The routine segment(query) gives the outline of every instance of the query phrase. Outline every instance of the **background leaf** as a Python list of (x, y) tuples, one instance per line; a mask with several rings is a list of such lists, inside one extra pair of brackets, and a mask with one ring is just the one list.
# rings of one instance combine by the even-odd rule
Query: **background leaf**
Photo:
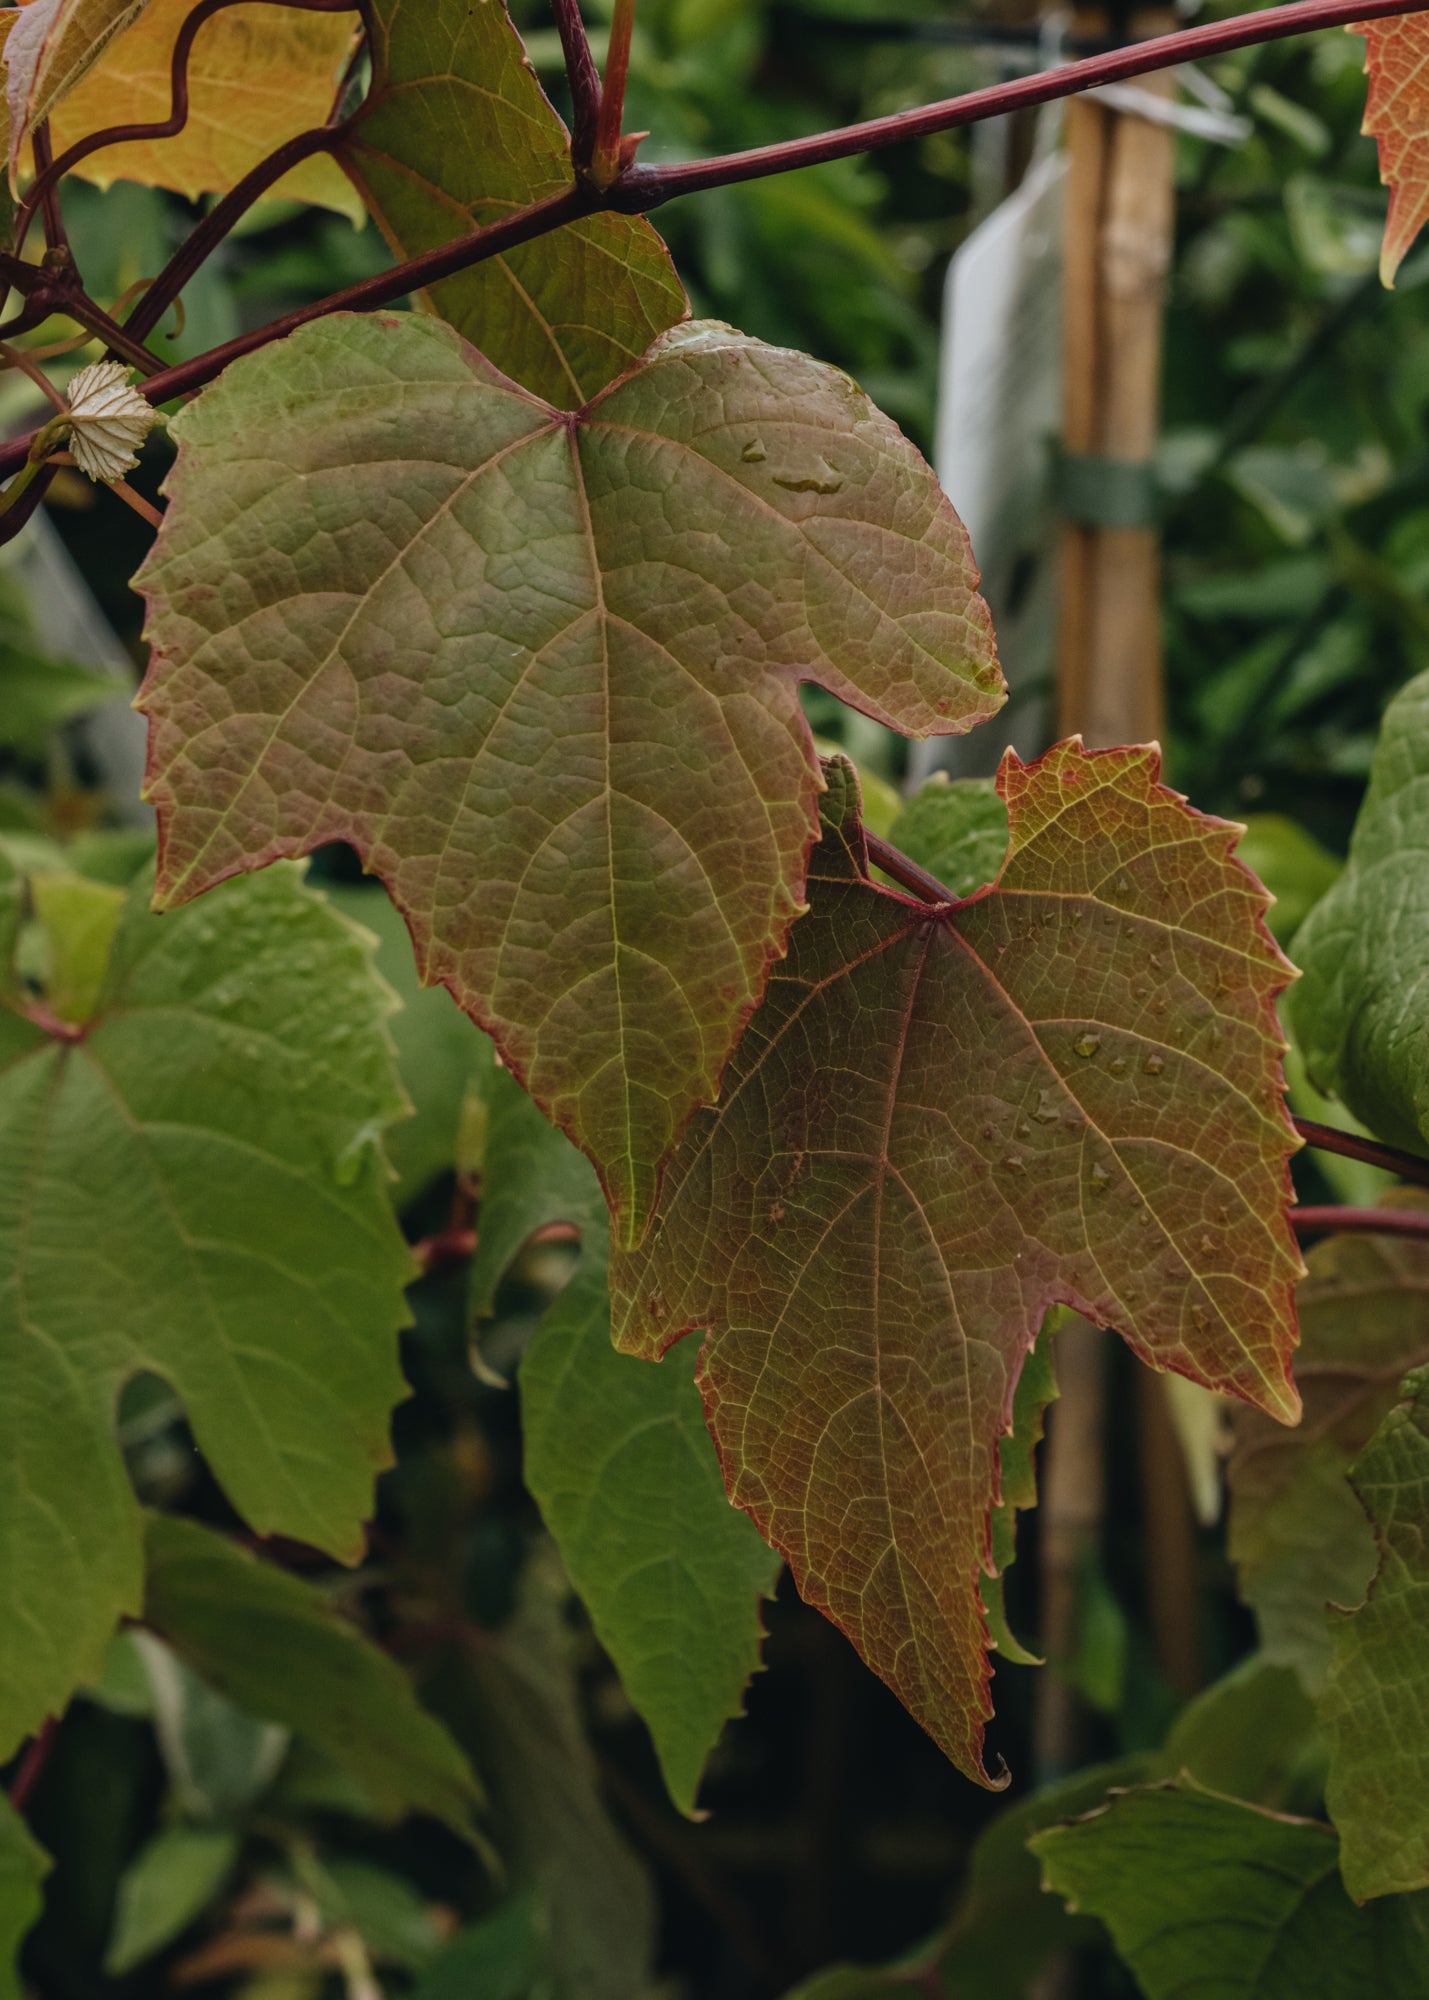
[(202, 1913), (232, 1871), (242, 1843), (238, 1832), (228, 1828), (178, 1825), (164, 1829), (139, 1852), (122, 1877), (112, 1937), (105, 1962), (106, 1971), (117, 1976), (131, 1970), (172, 1942)]
[[(371, 7), (373, 79), (368, 101), (340, 157), (398, 255), (418, 255), (571, 186), (573, 175), (567, 134), (536, 81), (501, 0), (375, 0)], [(687, 316), (688, 305), (663, 244), (645, 218), (606, 213), (585, 219), (471, 268), (432, 287), (431, 306), (502, 371), (562, 409), (578, 408), (642, 355), (658, 335)]]
[(1363, 1605), (1330, 1612), (1331, 1661), (1318, 1711), (1331, 1749), (1326, 1804), (1342, 1838), (1344, 1884), (1357, 1901), (1429, 1886), (1429, 1801), (1424, 1780), (1429, 1741), (1429, 1387), (1429, 1369), (1421, 1367), (1405, 1377), (1398, 1402), (1384, 1419), (1351, 1474), (1351, 1483), (1372, 1524), (1380, 1562)]
[(1079, 1910), (1101, 1917), (1147, 2000), (1182, 2000), (1209, 1993), (1230, 2000), (1361, 2000), (1367, 1990), (1391, 2000), (1411, 2000), (1422, 1992), (1427, 1909), (1422, 1898), (1356, 1909), (1340, 1880), (1335, 1830), (1318, 1823), (1271, 1814), (1183, 1783), (1120, 1793), (1082, 1820), (1035, 1834), (1028, 1844), (1041, 1861), (1045, 1882)]
[(1290, 998), (1291, 1014), (1313, 1083), (1339, 1097), (1375, 1132), (1392, 1143), (1429, 1154), (1429, 985), (1422, 973), (1429, 942), (1429, 673), (1423, 673), (1400, 692), (1386, 709), (1365, 801), (1356, 824), (1345, 874), (1310, 914), (1296, 938), (1296, 950), (1305, 976)]
[(623, 1235), (638, 1236), (665, 1156), (697, 1101), (707, 1100), (800, 902), (819, 782), (795, 685), (810, 677), (892, 725), (924, 733), (962, 730), (998, 706), (1002, 687), (965, 534), (922, 459), (844, 376), (716, 326), (680, 328), (574, 423), (510, 385), (436, 321), (388, 315), (331, 317), (231, 368), (174, 423), (181, 450), (165, 527), (143, 574), (155, 654), (141, 702), (151, 722), (149, 787), (161, 824), (160, 900), (169, 906), (242, 869), (340, 837), (353, 844), (408, 918), (424, 979), (443, 982), (495, 1036), (519, 1078), (597, 1163)]
[(240, 1550), (225, 1537), (188, 1520), (151, 1514), (144, 1532), (147, 1564), (143, 1617), (200, 1677), (248, 1712), (302, 1734), (358, 1777), (380, 1816), (395, 1819), (412, 1810), (439, 1818), (463, 1839), (472, 1840), (479, 1788), (463, 1754), (439, 1722), (421, 1708), (403, 1671), (327, 1604), (315, 1587)]
[(772, 1594), (781, 1565), (747, 1518), (729, 1505), (691, 1371), (678, 1360), (657, 1370), (611, 1347), (604, 1205), (591, 1167), (545, 1120), (507, 1072), (494, 1078), (474, 1292), (482, 1299), (510, 1249), (555, 1215), (579, 1223), (583, 1244), (580, 1268), (541, 1320), (519, 1365), (525, 1478), (632, 1704), (651, 1730), (668, 1788), (680, 1809), (692, 1813), (703, 1767), (727, 1720), (741, 1712), (745, 1685), (761, 1663), (760, 1599)]
[(617, 1343), (657, 1354), (692, 1327), (710, 1328), (699, 1376), (730, 1493), (788, 1560), (802, 1592), (840, 1626), (960, 1768), (979, 1778), (989, 1670), (978, 1579), (989, 1563), (994, 1448), (1007, 1427), (1017, 1378), (1046, 1307), (1059, 1302), (1121, 1332), (1141, 1359), (1246, 1398), (1287, 1421), (1299, 1408), (1288, 1374), (1299, 1261), (1283, 1213), (1292, 1136), (1283, 1107), (1273, 998), (1288, 970), (1261, 923), (1265, 895), (1232, 857), (1235, 830), (1201, 818), (1158, 784), (1155, 751), (1086, 752), (1064, 743), (1031, 767), (1003, 763), (1012, 834), (1004, 869), (988, 895), (940, 912), (869, 884), (851, 767), (829, 765), (825, 837), (810, 869), (810, 904), (731, 1063), (718, 1109), (698, 1113), (673, 1163), (650, 1236), (612, 1271)]
[(232, 1502), (258, 1532), (284, 1532), (350, 1560), (358, 1554), (375, 1471), (388, 1460), (387, 1415), (402, 1389), (395, 1348), (409, 1261), (389, 1209), (379, 1134), (403, 1109), (384, 1028), (391, 1001), (372, 974), (366, 942), (284, 868), (230, 889), (203, 909), (160, 921), (147, 912), (144, 882), (128, 893), (96, 1010), (82, 1026), (51, 1033), (27, 1017), (24, 991), (0, 1008), (0, 1313), (10, 1373), (0, 1471), (6, 1614), (0, 1634), (0, 1737), (7, 1751), (99, 1668), (113, 1623), (140, 1606), (139, 1518), (112, 1429), (119, 1386), (139, 1370), (164, 1376), (182, 1399), (198, 1443)]
[[(1416, 1240), (1348, 1233), (1329, 1238), (1309, 1251), (1307, 1277), (1297, 1294), (1301, 1339), (1294, 1372), (1306, 1406), (1301, 1426), (1290, 1431), (1243, 1407), (1235, 1415), (1236, 1448), (1227, 1472), (1230, 1491), (1229, 1551), (1238, 1568), (1240, 1594), (1254, 1610), (1266, 1658), (1295, 1668), (1310, 1691), (1319, 1690), (1331, 1652), (1324, 1607), (1360, 1604), (1376, 1567), (1375, 1537), (1345, 1475), (1395, 1401), (1404, 1371), (1429, 1358), (1429, 1245)], [(1429, 1210), (1429, 1196), (1399, 1189), (1385, 1203)]]
[(942, 771), (931, 777), (905, 805), (887, 833), (891, 843), (934, 875), (955, 896), (968, 895), (997, 877), (1008, 847), (1008, 810), (992, 779), (966, 778), (952, 780)]
[(15, 1961), (21, 1943), (40, 1913), (43, 1904), (42, 1883), (51, 1866), (49, 1857), (29, 1833), (24, 1821), (5, 1798), (0, 1798), (0, 2000), (23, 2000), (23, 1993)]

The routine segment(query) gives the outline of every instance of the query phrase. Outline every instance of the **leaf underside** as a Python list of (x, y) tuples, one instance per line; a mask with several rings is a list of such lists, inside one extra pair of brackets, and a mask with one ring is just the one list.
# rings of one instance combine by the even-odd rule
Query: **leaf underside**
[(15, 17), (5, 41), (5, 103), (8, 120), (9, 170), (13, 181), (23, 145), (34, 126), (52, 114), (59, 103), (79, 84), (115, 38), (141, 14), (149, 0), (34, 0)]
[(1429, 29), (1419, 15), (1408, 16), (1358, 23), (1348, 30), (1365, 38), (1369, 83), (1363, 131), (1377, 139), (1381, 182), (1391, 189), (1380, 261), (1380, 277), (1390, 287), (1398, 268), (1429, 216)]
[(1421, 1367), (1405, 1377), (1397, 1406), (1387, 1415), (1351, 1474), (1351, 1483), (1371, 1523), (1380, 1561), (1366, 1601), (1357, 1611), (1330, 1611), (1331, 1660), (1318, 1715), (1331, 1749), (1326, 1804), (1342, 1836), (1344, 1883), (1357, 1900), (1429, 1888), (1429, 1556), (1429, 1368)]
[[(1242, 1407), (1235, 1415), (1236, 1448), (1227, 1471), (1230, 1491), (1229, 1550), (1238, 1572), (1240, 1594), (1255, 1612), (1265, 1657), (1296, 1669), (1311, 1692), (1318, 1690), (1331, 1652), (1324, 1607), (1360, 1603), (1377, 1565), (1373, 1532), (1345, 1474), (1398, 1397), (1401, 1378), (1409, 1368), (1429, 1361), (1429, 1245), (1412, 1239), (1346, 1234), (1319, 1243), (1308, 1255), (1308, 1275), (1297, 1296), (1301, 1338), (1295, 1376), (1306, 1406), (1302, 1425), (1289, 1431)], [(1400, 1189), (1387, 1204), (1429, 1209), (1429, 1196)]]
[(180, 450), (165, 526), (139, 582), (149, 600), (153, 657), (141, 704), (151, 720), (149, 786), (161, 823), (160, 902), (174, 905), (240, 870), (342, 838), (382, 877), (410, 926), (424, 980), (441, 981), (498, 1040), (514, 1072), (599, 1167), (623, 1241), (637, 1238), (666, 1156), (696, 1103), (713, 1101), (727, 1056), (799, 909), (820, 781), (796, 687), (811, 678), (892, 726), (917, 734), (963, 730), (997, 708), (1003, 688), (965, 534), (922, 459), (842, 374), (714, 325), (677, 328), (631, 374), (573, 419), (518, 389), (437, 321), (396, 315), (331, 317), (231, 369), (174, 422)]
[[(406, 257), (436, 248), (572, 186), (573, 173), (567, 132), (543, 93), (500, 0), (374, 0), (371, 9), (373, 80), (369, 99), (338, 156), (395, 250)], [(443, 280), (430, 291), (433, 308), (505, 373), (562, 409), (578, 408), (639, 358), (659, 334), (688, 317), (688, 303), (662, 241), (645, 219), (607, 212), (581, 220)]]
[(386, 993), (372, 976), (365, 942), (284, 869), (227, 891), (210, 906), (160, 922), (148, 913), (143, 883), (122, 910), (97, 1005), (72, 1040), (24, 1018), (19, 988), (7, 1010), (0, 968), (0, 1334), (6, 1369), (0, 1483), (5, 1618), (0, 1623), (0, 1757), (98, 1670), (115, 1621), (140, 1609), (140, 1519), (112, 1427), (119, 1388), (136, 1371), (164, 1376), (182, 1399), (199, 1445), (233, 1504), (258, 1532), (283, 1532), (349, 1560), (360, 1553), (375, 1471), (388, 1461), (387, 1415), (403, 1389), (394, 1349), (409, 1261), (389, 1209), (377, 1137), (404, 1108), (385, 1035)]
[(869, 883), (851, 768), (829, 765), (825, 836), (810, 871), (810, 904), (732, 1061), (718, 1109), (698, 1113), (671, 1165), (656, 1220), (638, 1252), (616, 1258), (611, 1276), (617, 1344), (654, 1356), (691, 1328), (710, 1328), (699, 1375), (730, 1494), (789, 1561), (802, 1592), (835, 1621), (960, 1767), (985, 1782), (980, 1750), (990, 1672), (977, 1578), (991, 1563), (989, 1512), (1018, 1373), (1047, 1306), (1061, 1302), (1122, 1333), (1140, 1357), (1293, 1419), (1299, 1405), (1288, 1376), (1299, 1260), (1284, 1214), (1293, 1137), (1284, 1111), (1273, 997), (1289, 971), (1262, 924), (1265, 894), (1232, 857), (1236, 829), (1194, 813), (1158, 783), (1154, 749), (1088, 753), (1070, 742), (1027, 768), (1009, 756), (999, 779), (1012, 819), (1008, 855), (995, 886), (963, 904), (929, 908)]

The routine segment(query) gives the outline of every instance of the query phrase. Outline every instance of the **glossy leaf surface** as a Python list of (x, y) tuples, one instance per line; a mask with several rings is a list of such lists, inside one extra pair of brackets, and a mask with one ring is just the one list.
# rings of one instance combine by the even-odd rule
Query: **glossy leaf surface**
[[(567, 134), (536, 80), (501, 0), (373, 0), (372, 91), (341, 158), (394, 248), (404, 257), (434, 248), (572, 186), (573, 175)], [(687, 316), (688, 305), (663, 244), (646, 219), (611, 213), (586, 218), (440, 282), (432, 290), (432, 307), (503, 371), (562, 409), (578, 408), (642, 355), (655, 337)]]
[[(1296, 1668), (1309, 1689), (1318, 1690), (1331, 1652), (1325, 1605), (1359, 1605), (1377, 1565), (1373, 1532), (1345, 1476), (1395, 1401), (1405, 1371), (1429, 1360), (1429, 1244), (1380, 1235), (1346, 1234), (1316, 1245), (1308, 1254), (1308, 1275), (1297, 1297), (1302, 1337), (1294, 1372), (1306, 1406), (1301, 1426), (1288, 1431), (1246, 1408), (1235, 1413), (1236, 1449), (1227, 1471), (1231, 1495), (1229, 1543), (1242, 1597), (1254, 1609), (1266, 1658)], [(1402, 1192), (1392, 1199), (1399, 1204), (1429, 1208), (1429, 1197)]]
[(0, 1735), (5, 1753), (99, 1667), (114, 1622), (141, 1605), (140, 1522), (112, 1426), (119, 1386), (139, 1370), (163, 1376), (180, 1396), (199, 1445), (233, 1505), (258, 1532), (286, 1532), (348, 1560), (360, 1554), (375, 1470), (388, 1461), (387, 1413), (402, 1391), (395, 1341), (410, 1262), (388, 1208), (380, 1132), (403, 1111), (384, 1027), (391, 1000), (372, 975), (366, 943), (285, 868), (227, 891), (204, 908), (162, 922), (148, 913), (143, 882), (121, 910), (97, 1002), (87, 1020), (65, 1025), (11, 975), (9, 1007), (0, 997), (0, 1315), (8, 1383), (0, 1471), (6, 1612), (0, 1643)]
[(1422, 1993), (1429, 1915), (1422, 1898), (1358, 1910), (1340, 1880), (1335, 1832), (1321, 1823), (1268, 1813), (1184, 1783), (1115, 1794), (1105, 1807), (1069, 1825), (1040, 1832), (1028, 1843), (1042, 1865), (1045, 1883), (1081, 1912), (1101, 1917), (1147, 2000), (1305, 2000), (1360, 2000), (1369, 1992), (1389, 2000), (1413, 2000)]
[(1429, 673), (1422, 673), (1401, 690), (1385, 711), (1369, 785), (1352, 837), (1349, 862), (1337, 884), (1312, 911), (1296, 938), (1296, 955), (1306, 975), (1291, 995), (1292, 1019), (1313, 1083), (1344, 1101), (1380, 1138), (1429, 1155), (1429, 982), (1423, 975), (1429, 948)]
[(994, 889), (964, 904), (929, 908), (869, 884), (850, 767), (830, 765), (825, 838), (810, 869), (810, 904), (734, 1057), (718, 1109), (699, 1113), (674, 1160), (651, 1236), (613, 1269), (616, 1340), (632, 1351), (657, 1355), (690, 1328), (710, 1328), (699, 1375), (730, 1493), (788, 1559), (803, 1593), (836, 1621), (960, 1767), (979, 1777), (989, 1672), (978, 1576), (988, 1568), (997, 1453), (1024, 1358), (1047, 1306), (1061, 1302), (1122, 1333), (1138, 1355), (1293, 1419), (1299, 1405), (1288, 1375), (1299, 1260), (1283, 1213), (1292, 1136), (1283, 1108), (1272, 998), (1288, 971), (1262, 924), (1265, 895), (1233, 858), (1234, 828), (1198, 816), (1158, 783), (1154, 750), (1086, 753), (1073, 742), (1026, 768), (1009, 757), (1000, 778), (1012, 821), (1008, 855)]
[(677, 1362), (656, 1370), (611, 1348), (604, 1202), (589, 1164), (548, 1123), (507, 1073), (494, 1078), (473, 1292), (483, 1305), (509, 1254), (544, 1223), (561, 1217), (582, 1229), (581, 1266), (539, 1323), (520, 1365), (525, 1479), (632, 1704), (651, 1731), (670, 1793), (681, 1810), (691, 1813), (705, 1763), (727, 1720), (741, 1712), (746, 1684), (761, 1663), (761, 1598), (771, 1595), (781, 1566), (748, 1519), (728, 1502), (691, 1371)]
[(901, 729), (924, 733), (968, 728), (1001, 701), (1001, 680), (965, 534), (921, 458), (842, 374), (712, 325), (678, 329), (639, 368), (572, 420), (514, 387), (441, 324), (415, 316), (329, 318), (233, 367), (173, 424), (181, 446), (166, 523), (144, 575), (155, 656), (141, 701), (151, 721), (149, 794), (160, 810), (160, 902), (172, 906), (240, 870), (344, 838), (384, 880), (407, 919), (425, 980), (443, 982), (496, 1037), (535, 1097), (596, 1161), (626, 1237), (637, 1237), (665, 1157), (697, 1102), (712, 1100), (729, 1050), (800, 905), (820, 783), (795, 685), (807, 677)]
[(1388, 1413), (1353, 1470), (1350, 1482), (1372, 1525), (1380, 1563), (1362, 1607), (1330, 1614), (1332, 1657), (1318, 1713), (1332, 1752), (1325, 1801), (1342, 1838), (1344, 1883), (1356, 1900), (1429, 1887), (1429, 1515), (1429, 1367), (1407, 1375), (1396, 1406)]
[[(191, 198), (226, 191), (281, 143), (327, 121), (354, 41), (358, 14), (308, 14), (284, 6), (228, 6), (201, 27), (188, 60), (189, 110), (183, 130), (171, 138), (126, 141), (91, 154), (74, 171), (103, 188), (120, 179), (171, 189)], [(54, 152), (116, 123), (156, 123), (169, 119), (171, 108), (171, 58), (179, 31), (192, 9), (192, 0), (149, 0), (140, 17), (113, 40), (88, 75), (68, 95), (54, 122)], [(363, 210), (343, 172), (329, 157), (320, 156), (299, 165), (273, 187), (275, 197), (318, 203), (361, 219)]]
[(440, 1819), (462, 1838), (471, 1839), (480, 1790), (466, 1758), (440, 1723), (420, 1706), (403, 1669), (328, 1605), (314, 1585), (255, 1558), (218, 1533), (174, 1516), (151, 1515), (146, 1525), (144, 1619), (202, 1679), (252, 1714), (300, 1733), (358, 1777), (379, 1815), (394, 1819), (415, 1810)]

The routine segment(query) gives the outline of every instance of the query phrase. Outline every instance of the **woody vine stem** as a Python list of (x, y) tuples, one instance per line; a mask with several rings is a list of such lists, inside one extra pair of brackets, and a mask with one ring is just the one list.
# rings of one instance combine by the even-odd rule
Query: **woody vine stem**
[[(141, 391), (154, 406), (190, 394), (215, 379), (230, 362), (335, 311), (369, 311), (601, 210), (643, 214), (680, 195), (717, 188), (890, 147), (1178, 65), (1302, 33), (1429, 10), (1429, 0), (1304, 0), (1170, 33), (912, 110), (734, 154), (664, 165), (641, 165), (635, 156), (643, 134), (623, 134), (621, 122), (635, 0), (615, 0), (605, 78), (597, 69), (576, 0), (550, 0), (563, 51), (572, 107), (572, 179), (567, 189), (166, 369), (144, 342), (193, 276), (260, 196), (300, 161), (337, 148), (362, 115), (362, 108), (290, 139), (251, 170), (197, 225), (120, 326), (84, 291), (64, 234), (57, 184), (80, 160), (117, 143), (177, 136), (189, 116), (188, 61), (200, 27), (236, 0), (198, 0), (179, 31), (172, 57), (169, 115), (161, 121), (106, 127), (53, 158), (44, 127), (34, 133), (35, 177), (16, 215), (15, 253), (0, 253), (0, 279), (23, 300), (18, 312), (0, 327), (0, 337), (27, 331), (57, 312), (71, 318), (146, 376)], [(1311, 1121), (1294, 1121), (1307, 1144), (1384, 1166), (1401, 1177), (1429, 1187), (1429, 1161)], [(15, 536), (43, 494), (47, 470), (33, 455), (39, 429), (0, 445), (0, 479), (17, 473), (29, 489), (0, 516), (0, 543)], [(1294, 1219), (1305, 1236), (1336, 1226), (1429, 1236), (1429, 1214), (1410, 1210), (1301, 1208)], [(898, 850), (869, 836), (869, 859), (908, 892), (928, 902), (952, 905), (958, 900)], [(353, 0), (262, 0), (266, 4), (317, 13), (352, 12)], [(36, 214), (44, 218), (47, 248), (42, 263), (19, 255)], [(374, 25), (368, 0), (356, 0), (372, 42)]]

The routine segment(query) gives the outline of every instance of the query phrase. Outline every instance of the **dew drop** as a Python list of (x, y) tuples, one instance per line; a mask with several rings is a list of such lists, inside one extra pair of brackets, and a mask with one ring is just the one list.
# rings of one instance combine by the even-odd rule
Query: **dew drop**
[(1094, 1057), (1100, 1048), (1100, 1037), (1087, 1033), (1078, 1038), (1073, 1045), (1074, 1052), (1080, 1057), (1087, 1059)]
[(662, 1292), (657, 1289), (650, 1292), (644, 1301), (646, 1313), (657, 1324), (667, 1316), (667, 1307)]
[(768, 1218), (771, 1223), (777, 1224), (782, 1221), (785, 1211), (783, 1204), (777, 1200), (771, 1204), (768, 1213)]
[(1157, 1053), (1153, 1053), (1148, 1055), (1143, 1066), (1146, 1073), (1156, 1076), (1161, 1074), (1164, 1068), (1164, 1057)]
[(1098, 1195), (1106, 1192), (1110, 1184), (1110, 1176), (1100, 1164), (1095, 1164), (1091, 1171), (1090, 1180), (1093, 1193)]
[(995, 1127), (990, 1123), (986, 1123), (982, 1129), (982, 1135), (985, 1140), (990, 1140), (994, 1138), (995, 1134)]
[(1109, 1066), (1111, 1071), (1115, 1075), (1120, 1076), (1124, 1074), (1127, 1068), (1126, 1058), (1118, 1057), (1112, 1060)]
[(1017, 1124), (1017, 1135), (1024, 1138), (1030, 1135), (1031, 1130), (1031, 1126), (1029, 1122), (1026, 1118), (1021, 1118)]
[(1008, 1170), (1021, 1173), (1025, 1167), (1025, 1161), (1023, 1155), (1014, 1153), (1006, 1157), (1003, 1163)]
[(1198, 1248), (1201, 1256), (1210, 1256), (1214, 1251), (1216, 1246), (1209, 1234), (1203, 1233), (1199, 1241)]
[(1060, 1115), (1060, 1106), (1057, 1093), (1049, 1089), (1042, 1089), (1039, 1093), (1039, 1103), (1033, 1115), (1039, 1123), (1048, 1124), (1056, 1122)]
[(741, 453), (742, 461), (749, 463), (755, 463), (764, 461), (767, 454), (760, 438), (756, 437), (748, 441), (744, 446)]

